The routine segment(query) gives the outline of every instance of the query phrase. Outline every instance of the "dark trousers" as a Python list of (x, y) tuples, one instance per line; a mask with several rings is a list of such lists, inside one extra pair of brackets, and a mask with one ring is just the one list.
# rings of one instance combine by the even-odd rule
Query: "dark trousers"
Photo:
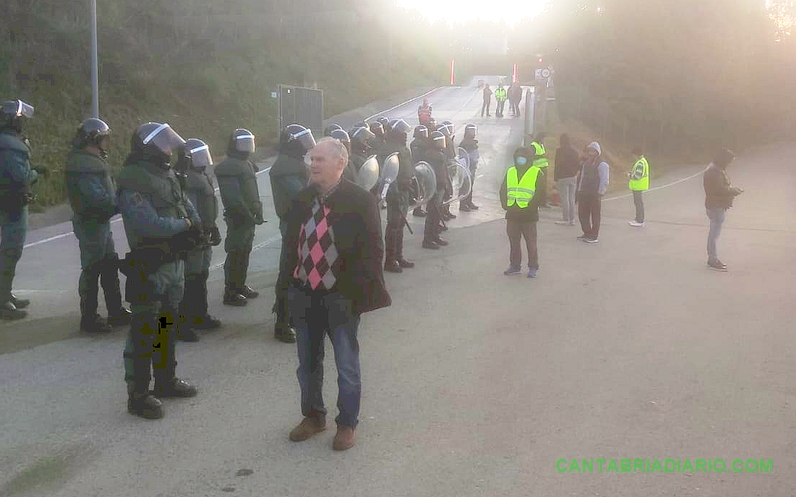
[(18, 210), (0, 211), (0, 303), (5, 303), (11, 299), (12, 291), (12, 285), (18, 263), (22, 254), (27, 231), (28, 215), (28, 206), (23, 206)]
[(430, 199), (427, 205), (427, 215), (425, 219), (424, 230), (424, 239), (427, 241), (433, 241), (439, 238), (440, 228), (440, 220), (441, 204), (440, 206), (442, 195), (439, 189), (436, 194)]
[(639, 223), (643, 223), (645, 219), (645, 214), (643, 200), (643, 191), (633, 191), (633, 198), (636, 211), (635, 221)]
[(250, 256), (252, 250), (255, 231), (255, 225), (247, 223), (241, 224), (232, 223), (227, 221), (227, 234), (224, 247), (227, 253), (224, 265), (225, 283), (225, 291), (231, 294), (234, 293), (241, 294), (246, 282)]
[(74, 233), (79, 243), (81, 263), (81, 273), (79, 278), (78, 287), (82, 320), (92, 320), (97, 316), (99, 286), (102, 285), (108, 316), (117, 316), (122, 308), (122, 299), (118, 274), (118, 259), (109, 223), (82, 222), (74, 218), (73, 223)]
[(601, 218), (601, 196), (598, 194), (590, 194), (578, 193), (578, 210), (579, 218), (583, 232), (585, 236), (594, 239), (598, 238)]
[(322, 392), (324, 370), (323, 367), (325, 338), (328, 333), (334, 350), (336, 368), (338, 372), (338, 394), (337, 405), (339, 413), (335, 420), (338, 425), (357, 427), (361, 398), (361, 380), (359, 356), (359, 348), (357, 336), (360, 317), (352, 312), (352, 302), (339, 293), (333, 292), (314, 291), (298, 283), (294, 283), (289, 287), (288, 296), (291, 314), (296, 331), (299, 364), (297, 374), (301, 392), (301, 409), (303, 417), (315, 414), (325, 416), (327, 411), (324, 404)]
[(470, 189), (469, 193), (465, 198), (460, 201), (460, 205), (468, 205), (466, 206), (472, 205), (472, 200), (474, 185), (476, 174), (476, 167), (471, 166), (470, 169), (471, 180), (470, 185)]
[(289, 250), (295, 250), (295, 248), (285, 246), (285, 242), (287, 231), (287, 225), (284, 221), (280, 220), (280, 230), (282, 237), (282, 243), (280, 253), (279, 271), (277, 281), (275, 285), (275, 302), (271, 312), (276, 312), (276, 325), (287, 325), (291, 324), (289, 313), (287, 294), (289, 285), (292, 278), (292, 268), (287, 267), (287, 259), (289, 254)]
[(504, 108), (506, 100), (498, 100), (496, 106), (496, 116), (501, 117), (503, 117)]
[(513, 116), (518, 116), (520, 115), (519, 102), (510, 100), (510, 105), (511, 111)]
[(405, 224), (405, 218), (408, 213), (408, 199), (406, 195), (403, 191), (391, 190), (398, 187), (395, 184), (391, 189), (386, 198), (387, 206), (387, 225), (385, 229), (385, 262), (394, 261), (399, 261), (403, 259), (403, 239)]
[(539, 269), (537, 243), (537, 222), (511, 219), (507, 219), (507, 226), (506, 230), (510, 244), (510, 266), (518, 270), (522, 265), (522, 247), (521, 243), (524, 238), (528, 255), (528, 268)]
[(485, 100), (482, 105), (481, 113), (481, 117), (483, 117), (485, 112), (488, 117), (490, 111), (491, 99), (488, 100)]

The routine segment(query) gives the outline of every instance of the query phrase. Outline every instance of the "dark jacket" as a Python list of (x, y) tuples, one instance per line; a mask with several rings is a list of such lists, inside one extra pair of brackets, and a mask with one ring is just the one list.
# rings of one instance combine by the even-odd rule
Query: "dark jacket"
[[(391, 298), (387, 291), (383, 275), (383, 265), (384, 249), (379, 208), (373, 195), (348, 180), (342, 179), (340, 186), (330, 196), (326, 201), (330, 211), (328, 222), (334, 231), (334, 240), (340, 262), (335, 289), (352, 301), (352, 310), (357, 315), (391, 305)], [(280, 269), (280, 278), (284, 277), (288, 281), (292, 281), (294, 270), (298, 262), (298, 243), (301, 226), (311, 215), (313, 202), (317, 193), (314, 187), (308, 187), (301, 191), (294, 200), (286, 216), (287, 223), (287, 234), (284, 241), (288, 249), (285, 263)]]
[(70, 205), (78, 222), (87, 222), (97, 224), (107, 223), (117, 211), (116, 200), (116, 193), (107, 163), (99, 156), (78, 148), (73, 148), (67, 157), (65, 178), (66, 188)]
[(734, 197), (738, 195), (739, 190), (732, 186), (726, 170), (712, 164), (703, 172), (703, 185), (706, 197), (705, 204), (705, 208), (716, 208), (729, 209), (733, 203)]
[[(538, 193), (543, 190), (545, 178), (543, 174), (537, 174), (536, 187), (536, 192), (526, 208), (520, 208), (516, 203), (509, 207), (507, 204), (507, 174), (504, 175), (499, 194), (502, 206), (506, 213), (505, 218), (525, 222), (538, 222), (539, 218), (538, 211), (539, 199), (543, 197)], [(524, 166), (517, 166), (518, 178), (521, 179), (526, 172), (533, 166), (529, 164)]]
[(572, 146), (562, 146), (556, 150), (554, 165), (554, 180), (576, 177), (580, 169), (580, 158), (578, 153)]
[(17, 211), (23, 206), (28, 204), (30, 199), (30, 186), (37, 181), (38, 173), (30, 167), (30, 148), (20, 135), (10, 131), (5, 130), (0, 133), (0, 209), (10, 212)]
[(278, 217), (281, 221), (289, 209), (292, 201), (299, 192), (306, 187), (309, 177), (308, 167), (304, 161), (285, 154), (279, 154), (270, 171), (270, 180), (275, 210)]

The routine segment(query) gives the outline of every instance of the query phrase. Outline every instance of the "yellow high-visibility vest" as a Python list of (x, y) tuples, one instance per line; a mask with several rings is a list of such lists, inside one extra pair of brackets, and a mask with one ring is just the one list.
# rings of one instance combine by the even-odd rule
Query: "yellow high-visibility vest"
[[(649, 164), (646, 158), (642, 156), (635, 164), (629, 182), (629, 189), (632, 191), (644, 191), (649, 189)], [(633, 176), (637, 176), (636, 171), (641, 171), (641, 179), (634, 179)]]
[(518, 178), (518, 171), (516, 166), (512, 166), (507, 172), (507, 206), (511, 206), (516, 203), (520, 209), (526, 208), (535, 195), (535, 191), (537, 178), (540, 171), (538, 167), (532, 166), (523, 174), (522, 179)]
[[(534, 159), (533, 166), (537, 167), (541, 169), (549, 166), (549, 162), (547, 158)], [(545, 147), (541, 144), (537, 142), (533, 142), (532, 145), (535, 150), (535, 155), (544, 155), (546, 152)]]

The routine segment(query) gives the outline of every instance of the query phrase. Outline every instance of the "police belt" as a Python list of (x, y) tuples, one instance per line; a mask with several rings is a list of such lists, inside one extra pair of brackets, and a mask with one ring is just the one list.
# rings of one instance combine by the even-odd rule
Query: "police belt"
[(165, 264), (179, 260), (185, 260), (189, 252), (203, 243), (203, 233), (197, 229), (190, 229), (168, 238), (145, 238), (139, 246), (127, 253), (124, 259), (120, 260), (119, 270), (128, 277), (132, 277), (152, 274)]

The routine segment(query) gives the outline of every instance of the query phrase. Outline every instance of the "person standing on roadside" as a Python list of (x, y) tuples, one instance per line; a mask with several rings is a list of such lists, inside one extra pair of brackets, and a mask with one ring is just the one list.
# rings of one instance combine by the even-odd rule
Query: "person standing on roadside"
[(483, 101), (481, 111), (481, 117), (485, 117), (484, 116), (485, 111), (488, 118), (490, 115), (489, 111), (490, 109), (492, 93), (493, 93), (488, 83), (485, 83), (483, 90)]
[(735, 197), (743, 193), (743, 189), (732, 185), (726, 170), (730, 163), (734, 162), (735, 156), (730, 150), (722, 149), (716, 155), (711, 163), (703, 174), (703, 185), (706, 197), (705, 202), (706, 213), (710, 221), (710, 228), (707, 239), (708, 267), (720, 271), (727, 271), (727, 266), (718, 257), (717, 244), (726, 216), (726, 211), (732, 206)]
[(574, 226), (575, 222), (575, 200), (577, 184), (577, 177), (580, 165), (580, 160), (578, 152), (572, 147), (569, 135), (562, 134), (559, 141), (559, 147), (556, 151), (554, 166), (554, 179), (559, 196), (562, 209), (562, 220), (556, 221), (556, 224)]
[(586, 147), (587, 157), (582, 166), (577, 189), (579, 218), (584, 233), (577, 238), (587, 243), (597, 243), (601, 219), (601, 200), (608, 188), (610, 170), (608, 164), (601, 158), (601, 148), (598, 142), (592, 142)]
[(643, 192), (649, 189), (650, 176), (649, 164), (640, 147), (636, 147), (632, 152), (636, 161), (632, 170), (628, 175), (629, 181), (629, 188), (632, 192), (635, 206), (636, 213), (634, 221), (629, 222), (630, 226), (637, 227), (645, 227), (645, 216), (643, 200)]
[(510, 276), (521, 273), (522, 253), (521, 241), (524, 237), (528, 254), (528, 278), (535, 278), (539, 267), (537, 243), (538, 203), (536, 193), (545, 179), (538, 167), (531, 162), (534, 152), (522, 147), (515, 150), (514, 155), (514, 163), (507, 171), (500, 189), (500, 196), (502, 207), (506, 211), (507, 229), (507, 234), (510, 244), (510, 264), (504, 275)]

